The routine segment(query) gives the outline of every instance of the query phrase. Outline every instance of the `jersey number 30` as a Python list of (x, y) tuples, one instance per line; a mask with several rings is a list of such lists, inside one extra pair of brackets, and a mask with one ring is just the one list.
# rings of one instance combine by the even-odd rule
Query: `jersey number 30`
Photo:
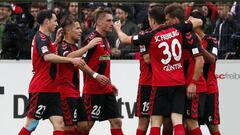
[[(165, 47), (165, 50), (163, 52), (164, 55), (167, 55), (167, 58), (165, 59), (161, 59), (161, 62), (166, 65), (167, 64), (171, 61), (172, 57), (173, 57), (175, 61), (179, 61), (181, 60), (182, 52), (181, 45), (178, 39), (173, 39), (171, 45), (171, 49), (170, 51), (169, 44), (166, 42), (162, 42), (158, 45), (158, 49), (159, 48)], [(176, 52), (176, 47), (178, 47), (179, 52), (177, 55)]]

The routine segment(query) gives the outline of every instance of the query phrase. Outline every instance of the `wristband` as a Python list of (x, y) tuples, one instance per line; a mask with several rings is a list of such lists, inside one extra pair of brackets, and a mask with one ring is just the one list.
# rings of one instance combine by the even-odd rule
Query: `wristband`
[(192, 79), (191, 83), (196, 84), (197, 84), (197, 81)]
[(96, 78), (98, 75), (98, 73), (96, 72), (91, 76), (96, 79)]

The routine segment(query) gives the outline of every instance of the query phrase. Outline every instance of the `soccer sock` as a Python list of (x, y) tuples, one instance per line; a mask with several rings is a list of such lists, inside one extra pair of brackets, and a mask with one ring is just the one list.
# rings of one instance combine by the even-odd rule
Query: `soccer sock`
[(65, 132), (64, 130), (64, 135), (79, 135), (79, 133), (77, 131), (73, 130), (74, 131), (67, 130)]
[(85, 131), (87, 132), (79, 132), (79, 134), (77, 135), (89, 135), (89, 131)]
[(173, 130), (171, 130), (173, 129), (169, 130), (165, 128), (163, 128), (162, 133), (162, 135), (172, 135), (173, 134)]
[(187, 128), (184, 128), (185, 132), (185, 135), (189, 135), (188, 130)]
[(64, 132), (65, 131), (55, 131), (54, 130), (53, 135), (65, 135)]
[(220, 131), (216, 131), (218, 132), (211, 132), (211, 135), (221, 135)]
[(137, 129), (136, 135), (146, 135), (146, 131), (140, 130), (142, 129)]
[(179, 124), (175, 126), (174, 129), (174, 135), (185, 135), (185, 130), (182, 124)]
[(31, 132), (27, 130), (27, 129), (23, 127), (19, 133), (17, 134), (20, 135), (30, 135), (31, 133)]
[(111, 134), (114, 135), (124, 135), (121, 128), (117, 129), (111, 129)]
[(150, 132), (150, 134), (148, 135), (160, 135), (160, 127), (151, 127)]
[(202, 133), (199, 127), (197, 128), (196, 128), (190, 131), (189, 135), (202, 135)]

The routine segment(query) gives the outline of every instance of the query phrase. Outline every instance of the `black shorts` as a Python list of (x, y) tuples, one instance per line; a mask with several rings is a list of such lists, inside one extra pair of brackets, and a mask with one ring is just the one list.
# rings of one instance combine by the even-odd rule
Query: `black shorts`
[(167, 86), (157, 87), (153, 87), (152, 90), (151, 94), (149, 108), (150, 106), (149, 114), (152, 115), (160, 115), (165, 117), (169, 117), (171, 113), (175, 113), (182, 114), (184, 113), (185, 97), (186, 99), (185, 94), (186, 90), (185, 86), (181, 85), (182, 86)]
[(149, 117), (149, 103), (152, 87), (151, 85), (139, 85), (138, 88), (137, 101), (136, 106), (137, 104), (136, 111), (136, 116), (139, 117)]
[(202, 121), (199, 123), (203, 124), (212, 125), (216, 125), (220, 124), (220, 120), (219, 107), (219, 95), (218, 93), (214, 93), (212, 94), (207, 94), (207, 98), (206, 103), (204, 115), (203, 119), (199, 120)]
[(84, 106), (86, 110), (88, 121), (102, 121), (115, 118), (121, 118), (118, 106), (115, 95), (112, 93), (108, 93), (106, 94), (83, 94), (84, 102)]
[(29, 97), (27, 109), (27, 117), (32, 118), (38, 120), (43, 119), (47, 119), (52, 116), (62, 116), (62, 114), (60, 102), (60, 94), (58, 93), (53, 93), (41, 92), (37, 92), (35, 93), (29, 93)]
[(207, 93), (197, 93), (195, 97), (193, 97), (193, 99), (189, 100), (191, 99), (186, 99), (185, 106), (184, 118), (187, 119), (195, 119), (197, 120), (203, 118), (204, 114), (206, 101), (207, 95)]
[(71, 126), (77, 124), (77, 122), (83, 121), (87, 121), (87, 115), (85, 111), (84, 106), (83, 99), (79, 97), (80, 98), (73, 98), (69, 97), (61, 101), (61, 109), (62, 107), (64, 121), (66, 126)]

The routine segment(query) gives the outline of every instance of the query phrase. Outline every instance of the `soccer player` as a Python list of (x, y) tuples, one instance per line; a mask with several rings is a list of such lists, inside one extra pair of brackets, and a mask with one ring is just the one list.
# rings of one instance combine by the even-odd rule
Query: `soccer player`
[(101, 8), (101, 7), (95, 10), (95, 16), (96, 28), (85, 41), (85, 45), (95, 38), (99, 36), (102, 40), (102, 42), (88, 51), (85, 58), (86, 64), (95, 72), (92, 77), (84, 73), (84, 83), (83, 92), (84, 104), (88, 117), (89, 122), (90, 120), (90, 125), (94, 126), (93, 125), (95, 121), (100, 121), (107, 120), (110, 122), (111, 132), (112, 135), (123, 135), (122, 128), (121, 130), (122, 123), (119, 110), (114, 92), (117, 92), (117, 88), (111, 84), (106, 85), (102, 85), (94, 79), (99, 74), (104, 75), (110, 79), (110, 46), (108, 40), (106, 36), (107, 33), (112, 31), (113, 25), (113, 18), (111, 10), (107, 8)]
[[(185, 35), (183, 47), (183, 48), (184, 70), (186, 82), (187, 90), (187, 98), (185, 106), (185, 112), (184, 117), (187, 128), (190, 135), (200, 135), (202, 134), (198, 123), (198, 118), (203, 117), (204, 111), (204, 104), (205, 106), (207, 88), (206, 87), (206, 82), (203, 75), (203, 71), (204, 59), (200, 52), (200, 40), (197, 35), (193, 32), (190, 32)], [(171, 25), (173, 24), (177, 24), (184, 21), (184, 11), (181, 5), (176, 3), (175, 3), (168, 5), (165, 9), (166, 24), (167, 23)]]
[[(79, 68), (74, 66), (70, 64), (64, 64), (58, 64), (57, 77), (56, 79), (57, 83), (57, 88), (60, 92), (61, 100), (61, 105), (63, 113), (63, 116), (65, 124), (65, 135), (78, 135), (78, 132), (82, 135), (83, 134), (89, 134), (84, 132), (84, 130), (87, 130), (87, 119), (82, 98), (80, 98), (79, 83)], [(80, 57), (87, 51), (93, 47), (101, 42), (101, 38), (96, 38), (92, 40), (89, 44), (82, 48), (78, 50), (76, 44), (80, 38), (82, 31), (80, 24), (80, 22), (71, 15), (68, 15), (63, 21), (61, 25), (63, 29), (64, 34), (64, 38), (62, 42), (58, 46), (58, 55), (65, 57), (69, 57), (72, 58), (76, 57)], [(99, 80), (105, 80), (106, 84), (110, 82), (108, 78), (102, 75), (98, 75), (96, 79)], [(91, 69), (87, 68), (83, 71), (89, 73), (91, 77), (94, 73)], [(78, 131), (76, 131), (73, 125), (77, 125)]]
[(147, 49), (143, 44), (141, 47), (140, 45), (140, 50), (141, 56), (139, 60), (140, 62), (140, 72), (138, 88), (137, 99), (137, 110), (136, 115), (138, 118), (138, 126), (137, 130), (136, 135), (146, 135), (146, 132), (148, 128), (150, 120), (148, 112), (149, 110), (149, 102), (151, 93), (152, 85), (152, 73), (151, 69), (150, 58)]
[(185, 133), (184, 128), (182, 124), (182, 115), (184, 111), (185, 95), (185, 86), (184, 88), (185, 80), (183, 71), (182, 52), (183, 34), (190, 32), (194, 28), (201, 25), (202, 21), (198, 19), (191, 18), (191, 23), (182, 23), (177, 25), (171, 26), (164, 26), (165, 19), (164, 10), (164, 6), (160, 4), (150, 4), (148, 11), (148, 18), (150, 26), (152, 31), (148, 33), (132, 36), (128, 36), (121, 31), (121, 22), (115, 22), (114, 27), (119, 37), (122, 42), (127, 44), (142, 45), (149, 47), (150, 62), (152, 67), (152, 84), (153, 88), (151, 93), (150, 102), (150, 108), (149, 112), (151, 116), (151, 126), (150, 135), (160, 135), (160, 129), (164, 116), (171, 116), (172, 121), (174, 128), (174, 135), (184, 135)]
[[(221, 135), (219, 128), (220, 121), (219, 110), (219, 95), (217, 79), (215, 75), (216, 65), (217, 56), (218, 52), (217, 43), (217, 39), (209, 35), (206, 35), (203, 30), (203, 27), (196, 27), (195, 31), (199, 37), (200, 37), (202, 46), (201, 51), (203, 55), (206, 62), (204, 65), (204, 76), (207, 81), (207, 88), (208, 92), (207, 97), (205, 111), (204, 120), (203, 118), (205, 125), (206, 123), (208, 127), (211, 134), (212, 135)], [(202, 12), (200, 10), (198, 11), (194, 11), (189, 15), (192, 17), (198, 18), (200, 19), (204, 22), (206, 22), (206, 20)]]
[(38, 124), (40, 119), (49, 119), (53, 126), (54, 130), (53, 135), (64, 135), (63, 127), (64, 127), (61, 109), (60, 106), (60, 96), (58, 90), (57, 92), (55, 81), (54, 83), (56, 72), (56, 65), (53, 63), (67, 63), (71, 64), (71, 63), (75, 66), (84, 66), (85, 62), (81, 59), (77, 59), (61, 57), (55, 54), (56, 50), (56, 45), (53, 44), (50, 39), (50, 33), (55, 31), (57, 24), (58, 26), (56, 15), (52, 11), (48, 10), (43, 10), (37, 15), (37, 20), (40, 25), (39, 30), (34, 37), (32, 44), (32, 58), (33, 72), (34, 74), (29, 86), (29, 105), (27, 113), (27, 117), (26, 122), (21, 130), (18, 134), (21, 135), (30, 135), (32, 131), (34, 131)]

